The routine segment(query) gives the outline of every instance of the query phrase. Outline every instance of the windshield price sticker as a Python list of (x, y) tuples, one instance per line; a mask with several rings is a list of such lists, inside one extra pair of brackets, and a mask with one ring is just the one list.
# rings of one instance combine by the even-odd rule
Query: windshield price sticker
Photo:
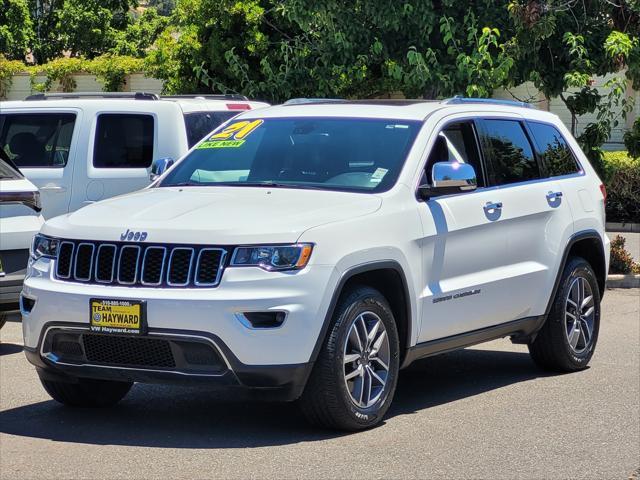
[(198, 146), (199, 149), (216, 148), (236, 148), (242, 146), (244, 143), (246, 138), (264, 122), (261, 118), (253, 121), (241, 121), (233, 123), (222, 130), (222, 131), (215, 134), (210, 137)]

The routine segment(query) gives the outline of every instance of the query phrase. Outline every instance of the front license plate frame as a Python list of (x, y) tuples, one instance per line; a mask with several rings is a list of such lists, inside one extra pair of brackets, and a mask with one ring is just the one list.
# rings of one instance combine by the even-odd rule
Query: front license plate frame
[(148, 330), (146, 318), (146, 301), (140, 300), (105, 298), (90, 298), (89, 303), (89, 326), (91, 331), (97, 333), (135, 335), (145, 335)]

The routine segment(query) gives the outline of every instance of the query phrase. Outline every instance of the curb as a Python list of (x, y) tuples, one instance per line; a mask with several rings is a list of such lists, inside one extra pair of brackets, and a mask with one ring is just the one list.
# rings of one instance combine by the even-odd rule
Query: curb
[(607, 276), (606, 287), (608, 288), (640, 288), (640, 274), (611, 274)]
[(640, 223), (625, 223), (607, 222), (605, 226), (607, 232), (640, 233)]

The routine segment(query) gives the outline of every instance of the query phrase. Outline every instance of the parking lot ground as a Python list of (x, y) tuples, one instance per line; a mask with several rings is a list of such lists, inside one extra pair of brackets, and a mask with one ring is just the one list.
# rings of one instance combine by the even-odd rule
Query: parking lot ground
[(21, 351), (20, 323), (10, 321), (0, 333), (0, 478), (129, 478), (361, 478), (587, 478), (628, 479), (640, 465), (640, 290), (607, 290), (603, 306), (603, 317), (597, 350), (589, 369), (575, 374), (551, 375), (539, 371), (530, 360), (526, 347), (501, 340), (421, 361), (402, 373), (395, 401), (383, 425), (369, 432), (343, 434), (309, 428), (293, 405), (235, 402), (208, 391), (161, 386), (137, 385), (120, 405), (110, 410), (72, 410), (49, 400)]

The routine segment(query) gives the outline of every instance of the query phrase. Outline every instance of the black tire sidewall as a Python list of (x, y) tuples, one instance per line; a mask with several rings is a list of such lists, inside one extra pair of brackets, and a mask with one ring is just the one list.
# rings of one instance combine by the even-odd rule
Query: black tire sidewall
[[(383, 296), (374, 290), (368, 289), (368, 291), (350, 303), (341, 313), (335, 326), (336, 330), (335, 354), (333, 360), (333, 370), (336, 374), (335, 383), (339, 391), (338, 397), (344, 409), (349, 412), (349, 416), (364, 427), (378, 423), (389, 408), (397, 384), (400, 358), (398, 334), (394, 318), (390, 308)], [(390, 351), (391, 357), (387, 382), (384, 393), (374, 404), (367, 408), (361, 408), (353, 403), (344, 380), (344, 367), (343, 358), (345, 341), (352, 323), (357, 316), (369, 310), (379, 316), (385, 327), (389, 340)]]

